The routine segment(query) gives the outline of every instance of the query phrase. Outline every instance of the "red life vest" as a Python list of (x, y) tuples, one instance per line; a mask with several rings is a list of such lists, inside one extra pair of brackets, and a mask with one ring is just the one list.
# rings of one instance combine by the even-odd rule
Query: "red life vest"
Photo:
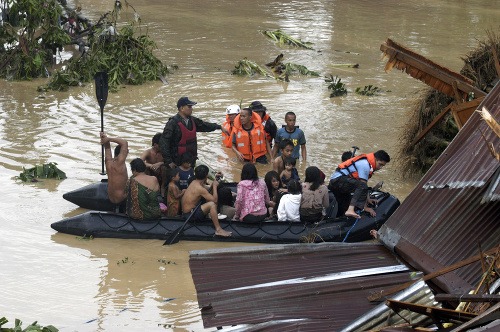
[(196, 130), (196, 126), (193, 120), (192, 119), (188, 120), (191, 121), (193, 126), (192, 130), (188, 130), (186, 126), (182, 121), (177, 122), (181, 132), (181, 138), (178, 144), (178, 149), (177, 153), (179, 157), (185, 153), (190, 152), (195, 158), (197, 155), (197, 147)]
[(266, 138), (264, 129), (260, 120), (260, 116), (253, 111), (251, 121), (253, 123), (253, 127), (250, 131), (250, 133), (242, 127), (239, 114), (234, 120), (233, 129), (231, 136), (231, 143), (234, 134), (236, 138), (236, 147), (239, 152), (242, 153), (245, 160), (249, 160), (253, 162), (258, 158), (266, 154), (267, 153)]
[[(352, 177), (359, 180), (359, 175), (355, 165), (355, 162), (362, 159), (366, 159), (369, 163), (371, 167), (370, 168), (369, 177), (370, 179), (376, 166), (376, 160), (373, 152), (368, 154), (361, 154), (350, 159), (349, 159), (342, 163), (338, 165), (337, 171), (343, 170), (344, 169), (348, 171), (349, 172), (348, 176)], [(349, 166), (353, 166), (356, 170), (354, 172), (350, 172), (349, 170)]]
[(227, 129), (227, 131), (231, 134), (227, 135), (223, 132), (222, 133), (222, 141), (224, 146), (228, 148), (231, 148), (232, 146), (231, 133), (232, 129), (228, 115), (226, 115), (226, 120), (222, 125), (223, 128)]

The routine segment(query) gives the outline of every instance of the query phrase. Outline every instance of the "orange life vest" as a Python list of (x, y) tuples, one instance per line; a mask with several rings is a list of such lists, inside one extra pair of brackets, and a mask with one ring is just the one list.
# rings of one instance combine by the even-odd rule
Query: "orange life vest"
[[(376, 166), (376, 160), (373, 152), (368, 154), (361, 154), (350, 159), (349, 159), (342, 163), (338, 165), (336, 171), (344, 170), (344, 169), (348, 171), (349, 172), (348, 176), (352, 177), (359, 180), (359, 175), (355, 165), (355, 162), (361, 159), (366, 159), (369, 163), (371, 167), (370, 168), (369, 177), (370, 179)], [(353, 166), (356, 170), (354, 172), (350, 172), (349, 170), (349, 166)]]
[(232, 147), (232, 143), (231, 136), (232, 128), (230, 122), (229, 116), (227, 114), (226, 116), (226, 120), (222, 125), (223, 128), (227, 129), (227, 130), (229, 133), (229, 135), (228, 135), (223, 132), (222, 133), (222, 141), (224, 146), (228, 148), (230, 148)]
[(251, 120), (253, 127), (249, 132), (242, 127), (239, 114), (234, 120), (233, 129), (231, 136), (231, 143), (234, 135), (236, 138), (236, 147), (239, 152), (242, 153), (245, 160), (249, 160), (253, 162), (258, 158), (266, 154), (267, 153), (266, 138), (264, 129), (260, 120), (260, 116), (253, 111)]

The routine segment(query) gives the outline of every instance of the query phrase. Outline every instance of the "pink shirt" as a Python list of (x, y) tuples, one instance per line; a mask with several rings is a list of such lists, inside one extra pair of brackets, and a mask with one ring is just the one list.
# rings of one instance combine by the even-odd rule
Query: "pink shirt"
[(241, 181), (237, 186), (237, 196), (235, 204), (236, 211), (235, 216), (241, 220), (248, 214), (257, 215), (263, 215), (267, 214), (266, 203), (270, 201), (266, 183), (260, 179), (256, 181), (248, 180)]

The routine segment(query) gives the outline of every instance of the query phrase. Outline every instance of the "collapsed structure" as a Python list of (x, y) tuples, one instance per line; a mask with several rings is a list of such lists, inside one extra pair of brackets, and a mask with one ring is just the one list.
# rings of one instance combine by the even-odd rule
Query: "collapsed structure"
[[(493, 154), (491, 148), (499, 150), (500, 138), (477, 112), (473, 112), (451, 143), (402, 204), (379, 231), (380, 243), (363, 243), (355, 244), (333, 243), (292, 245), (198, 251), (191, 252), (190, 264), (205, 327), (238, 325), (230, 330), (259, 331), (318, 330), (341, 331), (390, 330), (397, 326), (410, 330), (417, 327), (431, 327), (438, 329), (452, 326), (454, 331), (461, 331), (483, 326), (481, 331), (500, 329), (500, 199), (500, 162)], [(476, 107), (488, 109), (494, 119), (500, 119), (500, 82)]]

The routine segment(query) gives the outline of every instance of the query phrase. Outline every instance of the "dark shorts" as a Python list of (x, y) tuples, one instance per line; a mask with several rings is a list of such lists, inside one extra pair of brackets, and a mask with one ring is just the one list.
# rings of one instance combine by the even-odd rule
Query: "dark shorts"
[[(201, 208), (202, 207), (198, 207), (193, 215), (190, 220), (190, 222), (194, 222), (203, 221), (206, 219), (206, 216)], [(189, 213), (183, 213), (183, 216), (186, 220), (191, 214), (191, 212), (187, 212)]]

